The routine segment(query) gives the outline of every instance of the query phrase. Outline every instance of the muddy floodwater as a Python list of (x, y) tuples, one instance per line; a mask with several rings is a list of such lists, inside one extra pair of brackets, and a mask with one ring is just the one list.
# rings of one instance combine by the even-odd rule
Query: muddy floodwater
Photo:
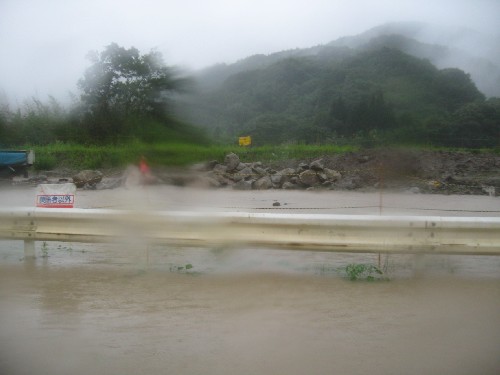
[[(0, 374), (86, 374), (437, 374), (500, 374), (500, 256), (426, 256), (417, 262), (413, 255), (351, 254), (240, 248), (173, 248), (136, 243), (97, 244), (36, 242), (36, 259), (23, 259), (23, 243), (18, 241), (0, 241)], [(500, 216), (499, 197), (426, 196), (402, 194), (346, 193), (253, 192), (207, 191), (155, 187), (147, 190), (127, 191), (77, 192), (76, 205), (82, 208), (136, 208), (263, 211), (280, 209), (288, 213), (299, 212), (363, 213), (462, 216)], [(345, 266), (353, 263), (378, 265), (386, 273), (376, 281), (349, 281)], [(12, 190), (0, 191), (1, 206), (30, 206), (34, 201), (32, 189)]]

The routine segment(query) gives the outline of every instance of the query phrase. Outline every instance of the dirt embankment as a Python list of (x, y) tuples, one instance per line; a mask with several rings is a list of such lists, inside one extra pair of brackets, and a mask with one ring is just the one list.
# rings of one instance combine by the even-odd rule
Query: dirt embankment
[[(160, 168), (152, 168), (155, 183), (160, 183), (183, 186), (220, 187), (246, 190), (257, 189), (312, 189), (370, 191), (384, 189), (417, 193), (462, 194), (500, 196), (500, 155), (491, 153), (482, 153), (438, 151), (376, 150), (363, 151), (325, 156), (306, 160), (290, 159), (272, 163), (248, 162), (241, 160), (234, 154), (227, 156), (223, 162), (214, 161), (200, 164), (195, 167), (182, 169)], [(102, 171), (102, 182), (97, 183), (83, 184), (85, 189), (107, 189), (129, 184), (141, 184), (140, 170), (133, 166), (123, 170)], [(60, 181), (71, 182), (78, 171), (57, 170), (36, 173), (27, 181), (17, 181), (17, 183), (51, 183)]]
[[(223, 163), (211, 162), (203, 165), (197, 169), (197, 173), (203, 173), (210, 186), (231, 186), (236, 189), (248, 190), (253, 189), (304, 189), (353, 190), (370, 191), (383, 189), (421, 193), (490, 195), (491, 196), (500, 195), (500, 155), (492, 154), (442, 151), (373, 150), (325, 156), (306, 160), (285, 160), (265, 165), (259, 162), (249, 163), (241, 162), (235, 154), (227, 155)], [(182, 184), (182, 177), (175, 182)]]
[(345, 184), (355, 189), (373, 189), (383, 188), (400, 190), (401, 189), (410, 189), (415, 192), (454, 194), (500, 195), (500, 155), (494, 154), (461, 152), (443, 151), (373, 151), (369, 150), (358, 152), (324, 157), (323, 162), (326, 167), (339, 171)]

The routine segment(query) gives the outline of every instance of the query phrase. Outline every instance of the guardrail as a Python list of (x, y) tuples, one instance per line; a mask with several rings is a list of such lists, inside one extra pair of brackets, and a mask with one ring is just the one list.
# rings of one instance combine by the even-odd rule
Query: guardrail
[(68, 209), (14, 208), (0, 210), (0, 238), (25, 240), (25, 256), (34, 255), (34, 241), (95, 242), (134, 241), (196, 247), (215, 246), (227, 246), (231, 247), (250, 246), (334, 252), (397, 253), (434, 253), (488, 255), (500, 255), (500, 218), (482, 217), (393, 216), (353, 215), (254, 213), (232, 212), (173, 212), (109, 210), (101, 209)]

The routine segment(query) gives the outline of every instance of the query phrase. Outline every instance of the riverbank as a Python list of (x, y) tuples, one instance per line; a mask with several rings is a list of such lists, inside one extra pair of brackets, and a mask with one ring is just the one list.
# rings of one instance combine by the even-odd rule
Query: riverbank
[[(240, 190), (311, 190), (380, 192), (385, 191), (436, 194), (481, 195), (496, 196), (500, 195), (500, 155), (493, 153), (480, 153), (457, 151), (386, 150), (365, 150), (326, 154), (308, 158), (279, 158), (265, 162), (256, 160), (247, 153), (240, 155), (231, 152), (219, 160), (208, 161), (185, 167), (168, 167), (152, 164), (151, 168), (152, 178), (148, 179), (149, 184), (212, 188), (228, 188)], [(84, 180), (81, 186), (87, 189), (111, 189), (123, 186), (130, 187), (142, 184), (138, 166), (132, 164), (126, 167), (119, 167), (93, 170), (87, 184)], [(29, 185), (33, 186), (40, 183), (72, 182), (80, 171), (69, 168), (56, 168), (51, 170), (31, 172), (30, 178), (16, 178), (11, 182), (16, 186)]]

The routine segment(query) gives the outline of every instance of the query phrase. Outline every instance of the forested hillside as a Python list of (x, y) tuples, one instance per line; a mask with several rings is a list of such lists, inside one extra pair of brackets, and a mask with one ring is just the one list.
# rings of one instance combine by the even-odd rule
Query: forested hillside
[(130, 142), (181, 142), (234, 144), (240, 136), (251, 136), (255, 146), (293, 143), (377, 146), (387, 144), (464, 147), (471, 148), (500, 148), (500, 49), (495, 43), (496, 39), (485, 39), (480, 35), (459, 28), (450, 33), (433, 32), (434, 38), (416, 38), (427, 30), (421, 23), (409, 24), (391, 24), (375, 28), (356, 36), (340, 38), (328, 44), (252, 56), (228, 65), (220, 64), (188, 76), (183, 72), (165, 64), (161, 55), (154, 51), (143, 54), (133, 47), (127, 49), (111, 42), (102, 52), (93, 51), (89, 56), (91, 64), (78, 82), (79, 96), (74, 95), (71, 107), (64, 107), (51, 97), (47, 103), (34, 97), (21, 108), (13, 109), (0, 102), (0, 144), (5, 147), (33, 144), (41, 145), (53, 143), (114, 144)]
[[(189, 120), (208, 129), (216, 139), (230, 140), (243, 135), (251, 135), (256, 145), (292, 142), (313, 143), (336, 142), (355, 139), (371, 142), (399, 142), (466, 147), (498, 147), (500, 128), (500, 104), (498, 99), (485, 99), (468, 74), (457, 68), (438, 69), (428, 59), (420, 59), (404, 52), (394, 44), (418, 46), (428, 53), (443, 51), (440, 46), (430, 46), (402, 37), (393, 36), (385, 39), (377, 38), (356, 48), (332, 45), (282, 52), (267, 56), (255, 56), (232, 65), (219, 67), (206, 71), (200, 78), (200, 91), (185, 102)], [(392, 41), (392, 48), (386, 45)]]
[(461, 69), (468, 73), (481, 91), (488, 97), (495, 96), (500, 98), (500, 35), (486, 35), (468, 28), (428, 24), (420, 22), (385, 23), (357, 35), (340, 38), (327, 45), (334, 46), (343, 46), (351, 48), (371, 48), (375, 46), (384, 46), (398, 49), (415, 57), (428, 59), (432, 64), (441, 69), (452, 67)]

